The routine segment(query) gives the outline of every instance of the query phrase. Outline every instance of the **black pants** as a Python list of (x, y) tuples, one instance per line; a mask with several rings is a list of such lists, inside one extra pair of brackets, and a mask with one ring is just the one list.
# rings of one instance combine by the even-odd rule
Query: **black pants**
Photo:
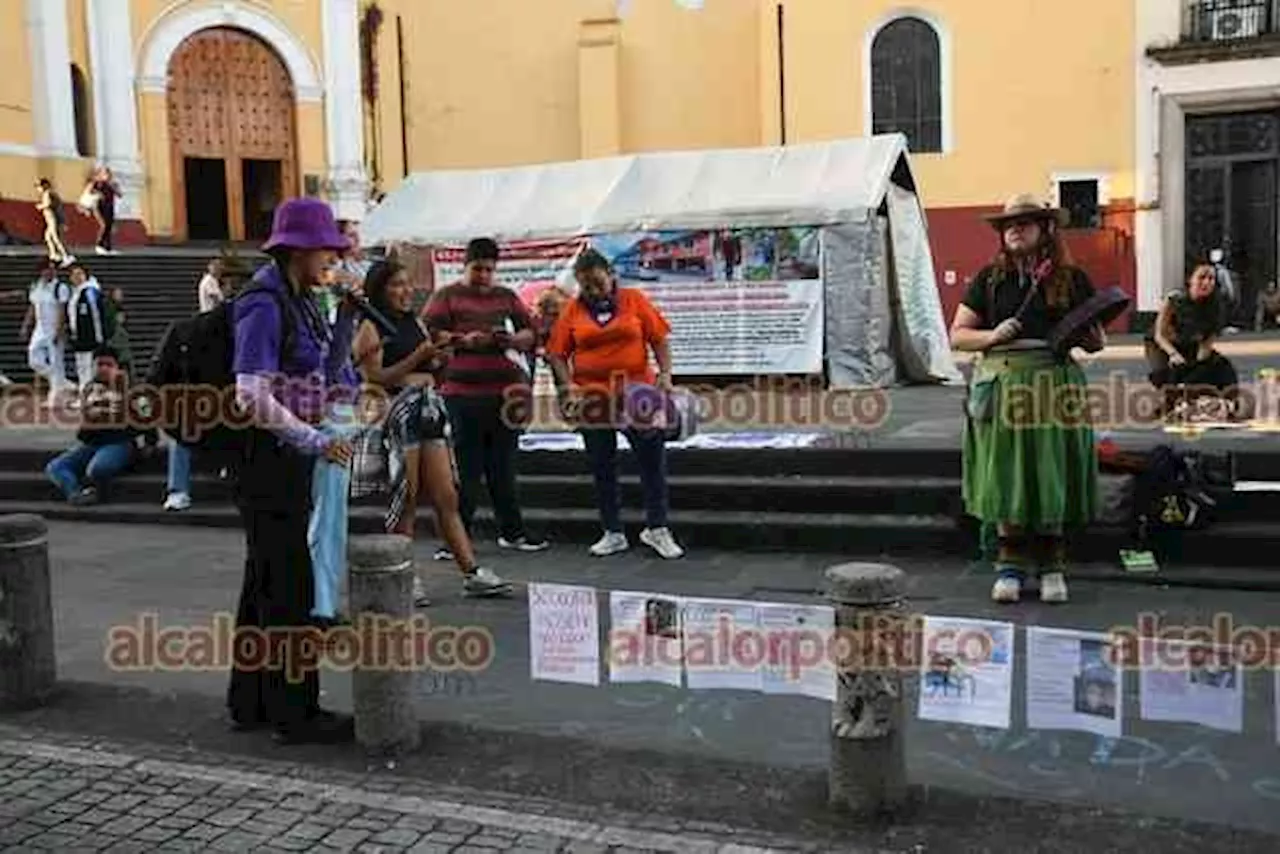
[(519, 431), (516, 425), (507, 423), (508, 410), (503, 398), (451, 396), (446, 399), (459, 478), (459, 507), (464, 526), (471, 532), (481, 480), (485, 480), (494, 511), (500, 536), (509, 540), (519, 538), (525, 534), (516, 488), (516, 456), (519, 444)]
[(314, 458), (293, 451), (268, 434), (256, 431), (250, 433), (242, 464), (237, 467), (236, 498), (245, 529), (247, 552), (243, 584), (238, 608), (235, 658), (227, 700), (232, 719), (241, 724), (270, 724), (282, 729), (306, 721), (318, 708), (319, 689), (317, 635), (309, 620), (314, 591), (307, 537)]
[(113, 231), (115, 219), (115, 206), (111, 205), (99, 205), (98, 212), (101, 218), (100, 229), (97, 246), (109, 251), (113, 249)]

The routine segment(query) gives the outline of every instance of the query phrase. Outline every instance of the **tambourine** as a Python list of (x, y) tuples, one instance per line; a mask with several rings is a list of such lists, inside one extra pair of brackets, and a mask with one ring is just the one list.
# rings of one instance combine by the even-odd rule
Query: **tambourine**
[(1099, 291), (1091, 298), (1073, 310), (1057, 324), (1050, 332), (1047, 340), (1050, 348), (1059, 353), (1064, 353), (1077, 344), (1080, 340), (1092, 327), (1100, 325), (1104, 327), (1123, 314), (1131, 304), (1130, 298), (1118, 287), (1110, 287)]

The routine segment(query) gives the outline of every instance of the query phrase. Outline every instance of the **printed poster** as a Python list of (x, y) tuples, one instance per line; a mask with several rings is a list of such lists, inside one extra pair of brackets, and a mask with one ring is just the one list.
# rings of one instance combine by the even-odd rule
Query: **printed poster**
[[(824, 310), (820, 229), (815, 227), (643, 232), (558, 241), (523, 241), (504, 245), (496, 272), (499, 282), (517, 291), (531, 309), (542, 292), (556, 285), (576, 295), (572, 266), (577, 256), (588, 244), (611, 260), (622, 286), (640, 288), (662, 311), (672, 326), (671, 343), (675, 373), (690, 375), (817, 374), (823, 370)], [(461, 247), (442, 247), (434, 252), (434, 273), (437, 287), (457, 280), (462, 276), (464, 251)]]
[(1140, 673), (1140, 698), (1142, 718), (1147, 721), (1191, 723), (1231, 733), (1241, 733), (1243, 729), (1244, 705), (1244, 674), (1233, 650), (1186, 642), (1145, 639), (1143, 643), (1142, 667)]
[(660, 594), (618, 591), (611, 591), (610, 598), (609, 670), (611, 683), (655, 682), (677, 687), (682, 686), (683, 660), (680, 599)]
[(761, 668), (768, 652), (760, 633), (758, 612), (755, 603), (744, 601), (688, 598), (682, 600), (681, 617), (686, 685), (690, 689), (708, 689), (762, 691)]
[(1013, 673), (1013, 648), (1014, 627), (1009, 623), (955, 618), (925, 617), (923, 624), (920, 694), (918, 715), (919, 719), (1005, 729), (1010, 727)]
[(797, 605), (768, 603), (758, 605), (761, 629), (771, 652), (762, 670), (762, 689), (765, 694), (802, 696), (835, 702), (837, 689), (837, 678), (834, 657), (834, 610), (828, 606)]
[(1030, 730), (1076, 730), (1114, 738), (1122, 736), (1123, 696), (1122, 673), (1116, 670), (1111, 646), (1105, 635), (1071, 630), (1027, 627), (1027, 725)]
[(531, 679), (539, 681), (549, 681), (596, 686), (600, 685), (600, 655), (598, 613), (596, 593), (592, 588), (551, 584), (529, 583), (528, 589)]

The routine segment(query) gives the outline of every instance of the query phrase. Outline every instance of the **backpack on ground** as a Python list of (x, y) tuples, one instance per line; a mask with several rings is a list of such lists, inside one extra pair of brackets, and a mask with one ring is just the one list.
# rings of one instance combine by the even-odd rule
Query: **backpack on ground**
[(257, 291), (266, 291), (276, 299), (282, 322), (282, 359), (292, 349), (295, 332), (293, 316), (284, 295), (270, 288), (255, 286), (210, 311), (171, 323), (158, 346), (148, 377), (148, 383), (160, 398), (158, 403), (163, 414), (161, 425), (173, 440), (194, 450), (225, 456), (241, 452), (248, 432), (243, 415), (235, 401), (235, 378), (233, 367), (235, 332), (235, 301)]

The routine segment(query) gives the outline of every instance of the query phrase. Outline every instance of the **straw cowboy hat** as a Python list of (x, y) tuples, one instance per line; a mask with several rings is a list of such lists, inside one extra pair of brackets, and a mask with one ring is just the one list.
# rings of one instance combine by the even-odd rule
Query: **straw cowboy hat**
[(1019, 194), (1010, 199), (1004, 207), (1002, 212), (984, 217), (995, 229), (1002, 229), (1010, 223), (1021, 221), (1039, 221), (1046, 220), (1055, 222), (1060, 227), (1066, 226), (1069, 220), (1069, 213), (1059, 208), (1052, 208), (1031, 194)]

